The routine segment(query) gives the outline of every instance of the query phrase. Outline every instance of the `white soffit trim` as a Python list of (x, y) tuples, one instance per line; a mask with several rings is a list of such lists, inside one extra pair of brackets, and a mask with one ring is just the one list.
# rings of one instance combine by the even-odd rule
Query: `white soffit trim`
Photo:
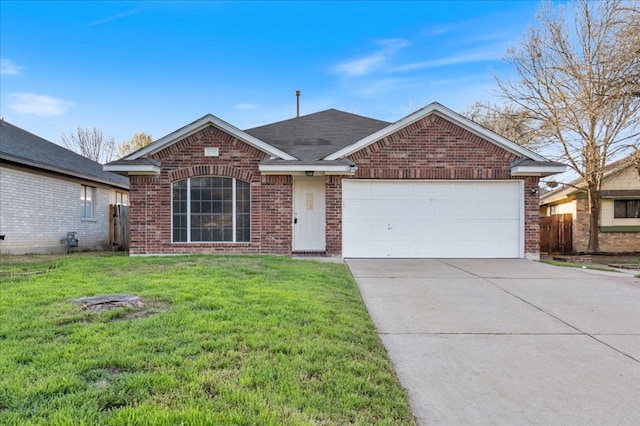
[(201, 118), (159, 139), (147, 146), (125, 158), (128, 160), (133, 160), (159, 151), (179, 140), (191, 135), (199, 131), (209, 125), (213, 125), (218, 128), (232, 135), (250, 145), (277, 158), (288, 160), (296, 160), (296, 158), (250, 135), (230, 124), (218, 118), (211, 114), (207, 114)]
[(547, 159), (481, 126), (476, 123), (436, 102), (434, 102), (384, 128), (324, 158), (326, 160), (334, 160), (345, 157), (383, 138), (388, 136), (405, 127), (433, 113), (437, 113), (442, 117), (471, 132), (497, 145), (510, 152), (519, 156), (538, 161), (548, 161)]
[(562, 173), (566, 171), (566, 166), (562, 165), (550, 166), (542, 166), (531, 165), (527, 166), (516, 166), (511, 168), (511, 176), (539, 176), (543, 177), (552, 175)]
[(259, 164), (259, 171), (264, 172), (303, 172), (307, 171), (330, 172), (340, 172), (351, 173), (355, 172), (355, 168), (348, 165), (299, 165), (301, 164), (291, 165), (282, 164), (274, 165), (267, 165)]
[(103, 170), (114, 173), (123, 174), (123, 173), (133, 175), (156, 175), (160, 174), (160, 167), (153, 165), (103, 165)]

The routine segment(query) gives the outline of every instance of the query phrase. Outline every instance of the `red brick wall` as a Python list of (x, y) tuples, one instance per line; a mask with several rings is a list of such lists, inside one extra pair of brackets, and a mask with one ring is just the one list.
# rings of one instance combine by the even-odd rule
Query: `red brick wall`
[[(215, 253), (219, 252), (291, 254), (292, 222), (292, 178), (288, 176), (261, 176), (257, 167), (268, 155), (214, 127), (210, 126), (152, 156), (161, 163), (161, 176), (131, 176), (131, 222), (131, 254)], [(431, 115), (351, 155), (359, 168), (353, 179), (457, 179), (465, 180), (486, 179), (510, 179), (510, 165), (517, 157), (436, 115)], [(234, 244), (226, 243), (171, 243), (171, 182), (200, 175), (215, 175), (237, 178), (251, 183), (251, 242)], [(342, 248), (342, 180), (343, 176), (326, 176), (326, 234), (328, 255), (340, 255)], [(525, 254), (535, 257), (539, 252), (539, 227), (538, 194), (530, 194), (530, 188), (537, 188), (538, 178), (525, 178), (524, 192), (525, 206)], [(207, 157), (203, 155), (205, 147), (217, 147), (221, 151), (219, 157)]]
[[(600, 252), (611, 253), (623, 253), (636, 252), (640, 251), (640, 233), (636, 232), (599, 232), (599, 240)], [(589, 204), (588, 198), (577, 198), (576, 203), (577, 217), (573, 217), (573, 247), (573, 251), (577, 253), (585, 253), (588, 247), (590, 229)]]
[[(161, 163), (161, 176), (132, 176), (130, 181), (131, 205), (130, 210), (131, 254), (220, 253), (260, 253), (291, 254), (291, 219), (292, 179), (287, 176), (261, 176), (257, 167), (268, 155), (214, 127), (210, 126), (153, 155), (154, 159)], [(251, 243), (171, 243), (171, 183), (177, 180), (203, 175), (212, 175), (230, 177), (250, 182), (251, 188)], [(204, 157), (204, 147), (218, 147), (219, 157)]]
[(524, 218), (525, 222), (524, 227), (525, 246), (524, 248), (525, 256), (538, 260), (540, 251), (540, 225), (539, 202), (539, 191), (532, 195), (531, 190), (533, 188), (538, 189), (539, 177), (526, 177), (524, 187), (524, 205), (525, 203)]
[(342, 251), (342, 176), (327, 176), (325, 185), (326, 199), (326, 251), (328, 256), (340, 256)]
[[(454, 179), (465, 180), (488, 179), (493, 180), (510, 179), (510, 164), (518, 158), (516, 156), (434, 114), (424, 118), (373, 144), (349, 156), (359, 167), (353, 179)], [(341, 254), (341, 224), (342, 206), (341, 202), (332, 202), (328, 200), (341, 200), (341, 181), (347, 177), (333, 176), (327, 178), (327, 255), (337, 255)], [(538, 177), (526, 177), (524, 187), (525, 213), (525, 255), (535, 258), (539, 255), (539, 217), (538, 194), (531, 194), (529, 189), (538, 187)]]

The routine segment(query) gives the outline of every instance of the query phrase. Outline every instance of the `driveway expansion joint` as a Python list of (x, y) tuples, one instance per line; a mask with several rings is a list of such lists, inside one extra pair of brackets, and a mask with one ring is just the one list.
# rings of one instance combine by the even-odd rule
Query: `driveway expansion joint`
[(559, 317), (546, 311), (542, 308), (507, 290), (496, 283), (486, 279), (485, 281), (489, 283), (499, 289), (525, 303), (556, 320), (575, 330), (584, 335), (622, 355), (629, 358), (635, 362), (640, 363), (640, 360), (633, 356), (607, 343), (602, 340), (597, 338), (594, 334), (588, 333), (582, 330)]
[[(602, 340), (597, 338), (595, 334), (588, 333), (557, 316), (545, 310), (541, 307), (519, 296), (499, 285), (491, 280), (497, 280), (502, 278), (490, 278), (482, 276), (443, 260), (441, 262), (451, 267), (471, 275), (489, 284), (511, 296), (530, 306), (544, 314), (554, 319), (575, 330), (580, 334), (584, 335), (622, 355), (640, 364), (640, 359), (613, 346)], [(525, 278), (517, 278), (520, 280)]]

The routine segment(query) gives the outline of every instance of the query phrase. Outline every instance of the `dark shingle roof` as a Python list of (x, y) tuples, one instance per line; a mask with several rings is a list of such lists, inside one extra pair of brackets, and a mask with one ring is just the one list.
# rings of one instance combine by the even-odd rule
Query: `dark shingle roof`
[(301, 160), (308, 161), (318, 160), (351, 144), (391, 124), (390, 123), (332, 109), (246, 130), (245, 132)]
[(17, 127), (5, 121), (0, 121), (0, 159), (7, 161), (71, 176), (78, 177), (123, 188), (129, 188), (129, 179), (112, 173), (103, 171), (102, 165), (78, 154)]

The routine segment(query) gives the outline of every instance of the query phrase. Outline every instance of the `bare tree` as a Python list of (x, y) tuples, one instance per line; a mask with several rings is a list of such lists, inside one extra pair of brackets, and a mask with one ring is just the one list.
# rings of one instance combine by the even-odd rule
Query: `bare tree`
[(95, 127), (90, 129), (79, 125), (77, 128), (77, 133), (73, 133), (68, 135), (64, 133), (61, 136), (61, 141), (64, 147), (92, 160), (103, 164), (113, 159), (115, 151), (115, 143), (113, 137), (105, 138), (101, 130)]
[(525, 109), (513, 106), (508, 104), (500, 105), (494, 103), (477, 101), (473, 104), (466, 107), (462, 114), (473, 121), (502, 136), (520, 145), (530, 148), (541, 148), (548, 140), (544, 123), (540, 123), (533, 119)]
[(588, 252), (599, 252), (598, 230), (601, 203), (600, 194), (604, 170), (608, 162), (638, 146), (638, 129), (640, 125), (640, 71), (640, 10), (638, 1), (603, 0), (594, 2), (580, 0), (567, 6), (566, 11), (573, 19), (565, 19), (565, 7), (554, 8), (551, 3), (545, 3), (540, 10), (536, 25), (525, 34), (519, 45), (508, 50), (505, 60), (515, 70), (516, 76), (513, 80), (496, 77), (500, 90), (507, 101), (523, 109), (538, 125), (547, 127), (554, 151), (550, 156), (564, 160), (584, 180), (589, 198), (590, 226)]
[(638, 176), (640, 179), (640, 149), (636, 149), (629, 157), (629, 158), (631, 162), (638, 172)]
[(122, 158), (123, 157), (140, 149), (148, 145), (153, 142), (152, 136), (144, 132), (134, 134), (131, 140), (124, 142), (118, 146), (118, 157)]

